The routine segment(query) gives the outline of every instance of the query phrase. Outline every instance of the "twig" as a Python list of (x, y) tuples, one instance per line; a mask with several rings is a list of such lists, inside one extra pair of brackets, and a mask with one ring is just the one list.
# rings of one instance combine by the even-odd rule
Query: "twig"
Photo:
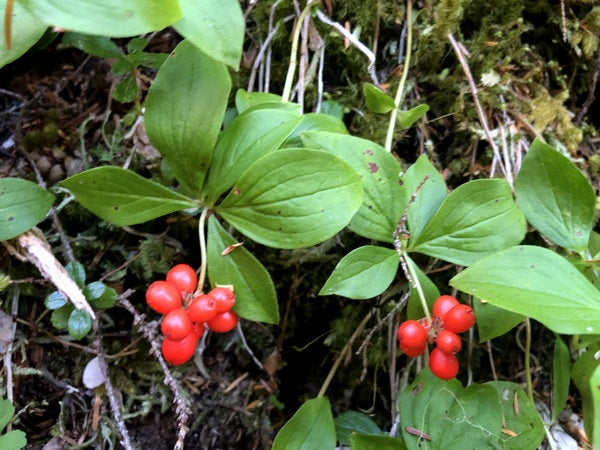
[(263, 365), (256, 357), (254, 353), (250, 347), (249, 346), (245, 338), (242, 327), (241, 328), (241, 323), (238, 321), (236, 328), (244, 346), (246, 350), (249, 354), (253, 360), (256, 365), (262, 370), (264, 370), (264, 366)]
[[(104, 379), (104, 384), (109, 401), (114, 420), (121, 437), (121, 445), (127, 450), (133, 449), (129, 433), (122, 416), (120, 410), (121, 405), (115, 394), (113, 386), (110, 380), (109, 372), (104, 353), (102, 342), (102, 337), (99, 324), (99, 320), (97, 317), (93, 322), (93, 329), (95, 336), (94, 344), (96, 348), (98, 363)], [(129, 296), (134, 291), (126, 291)]]
[(345, 345), (342, 350), (337, 357), (334, 363), (321, 387), (317, 396), (318, 397), (324, 396), (326, 391), (334, 376), (341, 362), (351, 350), (352, 345), (356, 339), (361, 333), (372, 314), (372, 311), (369, 311), (354, 332)]
[(490, 365), (492, 373), (492, 378), (493, 376), (494, 381), (498, 381), (497, 373), (496, 371), (494, 359), (492, 351), (492, 345), (491, 340), (488, 340), (486, 344), (488, 356), (489, 357)]
[[(14, 404), (13, 389), (12, 357), (13, 344), (16, 331), (16, 320), (12, 324), (12, 330), (11, 334), (12, 338), (9, 344), (3, 359), (6, 375), (6, 383), (7, 397), (10, 402)], [(11, 312), (12, 318), (17, 317), (20, 293), (20, 290), (18, 286), (13, 286)]]
[(333, 21), (319, 9), (316, 9), (317, 15), (320, 21), (335, 28), (339, 33), (351, 43), (369, 59), (368, 72), (374, 84), (378, 85), (379, 83), (378, 78), (375, 72), (375, 66), (376, 58), (374, 53), (357, 39), (354, 35), (347, 30), (340, 24)]
[(464, 52), (450, 32), (447, 36), (462, 67), (468, 82), (474, 101), (479, 120), (481, 125), (484, 130), (486, 137), (493, 151), (494, 156), (504, 175), (508, 180), (507, 171), (502, 162), (501, 156), (498, 147), (494, 141), (485, 116), (483, 109), (479, 100), (478, 93), (474, 80), (467, 62), (464, 56)]
[(324, 85), (323, 80), (323, 74), (325, 58), (325, 44), (323, 41), (323, 45), (320, 48), (319, 62), (317, 84), (317, 101), (315, 110), (318, 114), (321, 110), (323, 98)]
[[(272, 47), (268, 45), (266, 54), (265, 65), (265, 70), (264, 91), (269, 93), (270, 83), (271, 58), (272, 56)], [(273, 26), (275, 10), (281, 1), (282, 0), (278, 0), (270, 7), (269, 20), (269, 33), (270, 35), (274, 27)]]
[(132, 292), (132, 290), (127, 290), (118, 298), (117, 302), (131, 313), (134, 318), (134, 324), (142, 333), (151, 345), (150, 352), (158, 361), (165, 376), (164, 382), (171, 390), (174, 396), (174, 402), (176, 406), (178, 429), (177, 441), (173, 450), (181, 450), (187, 433), (189, 429), (187, 425), (191, 411), (185, 402), (179, 391), (179, 387), (177, 382), (172, 375), (162, 355), (160, 345), (157, 338), (155, 330), (145, 322), (145, 315), (139, 314), (131, 303), (126, 299)]
[(406, 57), (403, 65), (403, 69), (397, 92), (394, 100), (395, 108), (391, 111), (385, 143), (385, 148), (389, 153), (391, 150), (398, 110), (401, 104), (404, 93), (404, 88), (408, 73), (410, 62), (410, 58), (412, 50), (412, 0), (408, 0), (407, 3), (406, 15), (407, 29), (407, 36)]
[(590, 81), (588, 88), (588, 95), (576, 117), (575, 122), (577, 125), (581, 125), (583, 118), (587, 113), (589, 109), (593, 103), (595, 99), (595, 93), (599, 75), (600, 69), (600, 49), (595, 51), (594, 66)]

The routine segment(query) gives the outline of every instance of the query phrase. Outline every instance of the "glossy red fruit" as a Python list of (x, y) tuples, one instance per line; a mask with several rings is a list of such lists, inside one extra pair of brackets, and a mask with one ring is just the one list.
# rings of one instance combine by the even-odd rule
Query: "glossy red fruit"
[(402, 323), (397, 330), (397, 334), (401, 347), (418, 349), (426, 345), (427, 339), (427, 332), (423, 325), (419, 322), (414, 320), (407, 320)]
[(196, 289), (197, 283), (197, 278), (195, 270), (190, 266), (186, 264), (178, 264), (169, 270), (166, 276), (166, 281), (172, 284), (181, 292), (192, 292)]
[(161, 330), (164, 336), (174, 341), (178, 341), (183, 339), (192, 332), (193, 325), (187, 310), (180, 308), (169, 312), (161, 321)]
[(218, 315), (207, 323), (208, 328), (215, 332), (223, 333), (231, 331), (237, 325), (238, 321), (238, 317), (236, 313), (232, 311), (228, 311)]
[(199, 323), (207, 322), (215, 318), (218, 313), (216, 309), (217, 304), (212, 296), (206, 294), (202, 294), (193, 298), (192, 302), (188, 308), (188, 312), (192, 322)]
[(149, 306), (155, 311), (161, 314), (167, 314), (171, 311), (181, 307), (181, 294), (175, 286), (165, 281), (154, 281), (148, 288), (146, 292), (146, 300)]
[(462, 344), (460, 337), (455, 333), (451, 331), (447, 330), (443, 330), (438, 333), (436, 339), (436, 343), (437, 347), (445, 353), (450, 354), (455, 354), (459, 352), (461, 348)]
[(191, 332), (185, 338), (179, 341), (174, 341), (165, 337), (162, 344), (162, 353), (166, 361), (173, 365), (177, 366), (183, 364), (191, 359), (195, 352), (198, 339), (195, 333)]
[(404, 345), (400, 340), (400, 348), (402, 352), (408, 356), (413, 357), (420, 356), (424, 352), (426, 347), (426, 343), (424, 341), (422, 345), (418, 346), (411, 347)]
[(208, 294), (210, 296), (215, 300), (216, 304), (216, 309), (218, 314), (224, 313), (230, 310), (233, 306), (235, 302), (235, 296), (233, 290), (227, 287), (223, 286), (218, 286), (211, 290)]
[(447, 312), (443, 322), (444, 322), (444, 329), (457, 333), (461, 333), (466, 331), (474, 325), (475, 321), (475, 315), (473, 309), (468, 305), (464, 304), (460, 304), (455, 306)]
[(443, 295), (439, 297), (434, 303), (433, 308), (433, 316), (438, 317), (443, 321), (446, 314), (450, 309), (459, 304), (457, 299), (449, 295)]
[(197, 339), (200, 339), (204, 333), (205, 329), (204, 323), (195, 323), (193, 326), (193, 332), (196, 336)]
[(449, 380), (453, 378), (458, 374), (459, 368), (459, 364), (455, 355), (445, 353), (440, 349), (436, 347), (431, 351), (429, 359), (429, 367), (432, 373), (439, 378), (445, 380)]

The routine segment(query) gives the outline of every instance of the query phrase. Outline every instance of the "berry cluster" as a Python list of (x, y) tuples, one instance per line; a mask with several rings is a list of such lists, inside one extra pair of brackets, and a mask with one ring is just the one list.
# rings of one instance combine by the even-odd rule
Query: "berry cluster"
[(166, 361), (174, 365), (180, 365), (188, 361), (194, 354), (198, 341), (203, 334), (206, 327), (215, 332), (224, 333), (233, 329), (239, 320), (237, 314), (231, 310), (235, 302), (235, 296), (231, 286), (217, 286), (206, 294), (194, 292), (197, 286), (196, 273), (191, 266), (184, 264), (177, 264), (167, 274), (166, 279), (153, 282), (146, 291), (146, 301), (153, 310), (164, 315), (161, 324), (161, 330), (164, 336), (162, 347), (162, 352)]
[(448, 295), (442, 295), (434, 302), (432, 324), (428, 323), (427, 319), (405, 321), (399, 327), (397, 333), (401, 350), (407, 355), (413, 357), (421, 355), (425, 350), (428, 342), (436, 344), (429, 357), (429, 367), (433, 374), (444, 380), (452, 379), (458, 374), (459, 364), (455, 355), (461, 348), (462, 343), (458, 333), (463, 333), (472, 327), (475, 322), (475, 316), (472, 308), (465, 304), (460, 304), (456, 298)]

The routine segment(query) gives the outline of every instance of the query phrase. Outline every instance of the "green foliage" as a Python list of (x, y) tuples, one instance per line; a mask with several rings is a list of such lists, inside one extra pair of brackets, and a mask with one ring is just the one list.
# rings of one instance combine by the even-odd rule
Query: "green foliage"
[(596, 324), (600, 323), (600, 292), (571, 264), (564, 258), (548, 249), (534, 246), (516, 246), (497, 253), (477, 262), (454, 277), (449, 284), (461, 290), (485, 299), (489, 302), (504, 309), (536, 319), (555, 332), (569, 334), (598, 334), (599, 330)]
[(272, 449), (275, 450), (295, 450), (300, 449), (311, 450), (330, 449), (335, 447), (336, 439), (336, 432), (328, 398), (324, 397), (318, 397), (307, 401), (303, 404), (289, 421), (283, 426), (274, 439)]
[(139, 98), (140, 92), (136, 79), (136, 74), (139, 66), (159, 68), (167, 57), (165, 53), (149, 53), (143, 51), (149, 40), (142, 38), (132, 38), (127, 45), (128, 52), (124, 54), (112, 40), (104, 36), (97, 36), (78, 33), (66, 33), (61, 41), (65, 44), (71, 45), (91, 55), (107, 59), (114, 60), (110, 71), (115, 75), (124, 77), (116, 84), (111, 96), (116, 100), (124, 103), (131, 102)]
[(49, 25), (84, 33), (107, 36), (118, 37), (133, 36), (163, 29), (181, 18), (181, 12), (177, 0), (149, 0), (142, 3), (138, 0), (107, 0), (100, 2), (82, 2), (78, 0), (23, 0), (19, 2), (32, 14)]
[[(63, 293), (56, 291), (49, 294), (46, 298), (44, 303), (47, 308), (52, 311), (51, 319), (52, 325), (58, 329), (66, 329), (71, 337), (78, 340), (84, 338), (88, 334), (92, 327), (92, 319), (87, 311), (76, 309), (72, 304), (68, 302)], [(92, 307), (100, 309), (110, 308), (115, 304), (118, 294), (114, 289), (97, 280), (86, 285), (86, 277), (85, 270), (82, 264), (76, 261), (69, 264), (65, 267), (70, 277), (82, 290), (84, 296)]]
[[(529, 401), (521, 388), (516, 384), (508, 382), (491, 382), (483, 384), (472, 384), (464, 389), (457, 380), (444, 381), (432, 375), (429, 369), (423, 369), (412, 383), (400, 395), (400, 415), (403, 421), (402, 434), (408, 449), (422, 448), (451, 450), (469, 448), (475, 441), (479, 447), (492, 448), (536, 448), (541, 442), (544, 436), (543, 425), (533, 404)], [(518, 413), (514, 408), (515, 395), (519, 405)], [(502, 429), (509, 429), (515, 433), (504, 434)], [(423, 441), (418, 436), (423, 433), (428, 436)]]
[(43, 220), (48, 212), (54, 200), (54, 195), (46, 191), (34, 183), (23, 179), (15, 178), (2, 178), (0, 181), (0, 240), (5, 240), (13, 238), (25, 232)]
[(237, 0), (223, 0), (217, 3), (210, 0), (178, 0), (184, 17), (173, 26), (178, 32), (202, 51), (216, 60), (224, 63), (237, 70), (239, 65), (243, 48), (245, 21), (241, 7)]
[(334, 421), (336, 432), (338, 442), (343, 445), (350, 445), (352, 435), (358, 433), (372, 435), (383, 435), (382, 431), (376, 423), (365, 414), (355, 411), (347, 411), (335, 417)]
[(583, 416), (586, 435), (591, 437), (591, 442), (597, 442), (600, 437), (600, 430), (598, 430), (597, 419), (599, 412), (600, 402), (598, 376), (600, 361), (596, 356), (598, 351), (600, 351), (600, 343), (596, 342), (589, 347), (585, 353), (578, 358), (573, 365), (572, 369), (571, 376), (582, 398), (583, 410)]
[(572, 162), (548, 145), (536, 140), (523, 160), (521, 169), (515, 181), (515, 190), (518, 203), (529, 223), (559, 246), (581, 253), (587, 249), (591, 230), (593, 225), (596, 197), (588, 181)]
[[(0, 67), (1, 67), (17, 59), (27, 52), (42, 36), (48, 27), (42, 20), (35, 15), (24, 8), (21, 2), (14, 2), (13, 9), (11, 26), (12, 30), (19, 30), (19, 33), (11, 32), (11, 45), (9, 49), (4, 41), (6, 21), (0, 22), (0, 33), (2, 37), (2, 44), (0, 47)], [(0, 2), (3, 12), (6, 6), (6, 0)]]
[[(26, 436), (24, 432), (19, 430), (13, 430), (0, 435), (0, 447), (4, 450), (18, 450), (26, 446), (27, 444)], [(0, 401), (0, 433), (4, 429), (14, 416), (15, 409), (11, 402), (5, 398)]]

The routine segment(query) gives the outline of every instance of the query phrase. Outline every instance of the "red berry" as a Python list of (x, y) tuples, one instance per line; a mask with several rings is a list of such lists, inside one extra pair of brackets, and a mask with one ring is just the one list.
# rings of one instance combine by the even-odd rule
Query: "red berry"
[(407, 320), (400, 325), (398, 329), (397, 334), (401, 347), (418, 349), (425, 346), (427, 341), (427, 332), (420, 322), (413, 320)]
[(196, 323), (200, 323), (207, 322), (212, 319), (218, 314), (216, 308), (216, 302), (212, 296), (204, 294), (201, 294), (193, 299), (188, 309), (189, 315), (192, 321)]
[(436, 343), (437, 347), (445, 353), (450, 354), (455, 354), (459, 352), (461, 348), (462, 344), (460, 337), (455, 333), (451, 331), (447, 330), (443, 330), (438, 333), (436, 339)]
[(411, 357), (415, 357), (420, 355), (424, 352), (426, 347), (426, 343), (424, 341), (422, 345), (418, 346), (411, 347), (404, 345), (402, 341), (400, 341), (400, 348), (404, 354)]
[(161, 325), (161, 330), (164, 336), (174, 341), (178, 341), (183, 339), (192, 332), (193, 325), (187, 310), (180, 308), (169, 312), (162, 320)]
[(455, 355), (445, 353), (439, 348), (435, 348), (430, 352), (429, 363), (429, 368), (434, 375), (444, 380), (449, 380), (453, 378), (458, 374), (459, 368), (459, 364)]
[(235, 296), (233, 290), (228, 287), (222, 286), (217, 286), (207, 294), (215, 300), (217, 313), (220, 314), (229, 311), (233, 306), (235, 302)]
[(166, 314), (173, 310), (181, 307), (181, 294), (175, 286), (165, 281), (154, 281), (148, 288), (146, 292), (146, 300), (149, 306), (155, 311), (161, 314)]
[(194, 332), (188, 334), (185, 338), (179, 341), (174, 341), (165, 337), (162, 344), (162, 352), (166, 361), (174, 365), (180, 365), (190, 360), (195, 352), (198, 339)]
[(204, 332), (205, 328), (204, 323), (195, 323), (193, 326), (193, 332), (196, 336), (197, 339), (200, 339), (202, 336)]
[(434, 303), (433, 308), (433, 316), (438, 317), (443, 321), (446, 314), (450, 309), (459, 304), (457, 299), (449, 295), (443, 295), (439, 297)]
[(238, 323), (238, 318), (237, 314), (232, 311), (228, 311), (218, 315), (207, 323), (208, 328), (215, 332), (224, 333), (231, 331)]
[(473, 309), (469, 305), (463, 304), (459, 304), (448, 311), (444, 319), (444, 329), (457, 333), (461, 333), (466, 331), (474, 325), (475, 321), (475, 315)]
[(197, 283), (196, 271), (190, 266), (186, 264), (178, 264), (169, 270), (166, 276), (166, 281), (172, 284), (181, 292), (192, 292), (196, 289)]

